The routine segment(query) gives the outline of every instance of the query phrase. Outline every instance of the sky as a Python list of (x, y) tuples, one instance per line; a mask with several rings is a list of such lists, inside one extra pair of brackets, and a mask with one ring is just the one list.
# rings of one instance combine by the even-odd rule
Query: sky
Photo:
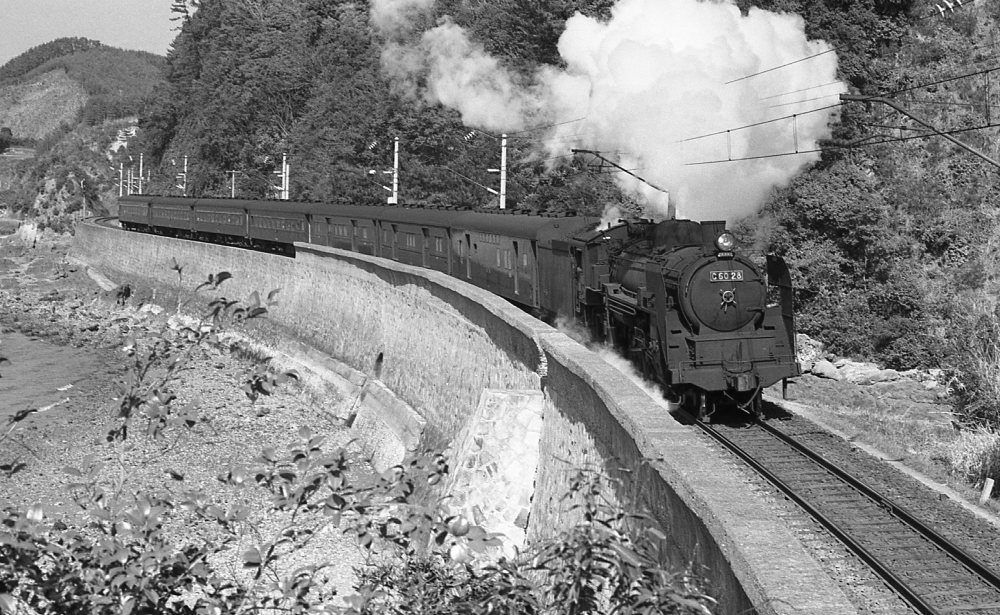
[(81, 37), (99, 41), (107, 45), (127, 49), (142, 50), (164, 55), (176, 33), (172, 29), (177, 23), (170, 21), (172, 0), (0, 0), (0, 66), (28, 49), (61, 37)]

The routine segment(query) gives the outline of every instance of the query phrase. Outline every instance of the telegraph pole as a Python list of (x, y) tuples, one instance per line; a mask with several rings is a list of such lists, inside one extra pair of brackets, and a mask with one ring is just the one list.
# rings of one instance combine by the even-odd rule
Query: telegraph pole
[(177, 184), (176, 183), (176, 187), (182, 190), (182, 195), (186, 196), (187, 177), (188, 171), (188, 156), (185, 155), (183, 158), (183, 172), (176, 175), (174, 179), (181, 180), (181, 183)]
[(138, 186), (138, 195), (143, 193), (142, 183), (143, 167), (143, 153), (140, 153), (139, 169)]
[(287, 154), (283, 154), (282, 162), (283, 168), (283, 179), (282, 200), (289, 200), (290, 178), (290, 169), (287, 160)]
[(236, 180), (235, 182), (236, 178), (237, 170), (232, 170), (228, 172), (231, 176), (231, 198), (235, 198)]
[(388, 200), (388, 204), (394, 205), (398, 205), (398, 182), (399, 160), (399, 139), (397, 136), (394, 140), (394, 161), (392, 175), (392, 195)]
[(487, 169), (487, 172), (500, 174), (499, 209), (505, 209), (507, 172), (507, 134), (501, 134), (501, 165), (499, 169)]
[(372, 181), (378, 184), (386, 191), (391, 192), (391, 196), (387, 197), (387, 204), (392, 205), (398, 204), (399, 200), (399, 183), (398, 179), (399, 171), (399, 137), (394, 138), (394, 146), (393, 169), (390, 171), (381, 171), (381, 175), (392, 175), (392, 186), (390, 187), (382, 184), (376, 177), (379, 172), (375, 169), (370, 169), (366, 172), (372, 177)]
[(119, 176), (119, 195), (120, 197), (124, 195), (124, 175), (123, 162), (119, 162), (119, 168), (118, 172)]
[(281, 184), (279, 190), (279, 199), (284, 200), (289, 200), (289, 165), (287, 161), (287, 153), (283, 153), (281, 167), (281, 171), (275, 171), (274, 174), (281, 176)]

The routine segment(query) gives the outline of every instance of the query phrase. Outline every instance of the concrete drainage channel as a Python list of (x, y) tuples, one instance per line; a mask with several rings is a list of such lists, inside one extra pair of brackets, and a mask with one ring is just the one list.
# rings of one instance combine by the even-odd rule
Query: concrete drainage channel
[(564, 494), (573, 471), (585, 467), (621, 481), (611, 497), (627, 509), (648, 509), (668, 539), (669, 560), (707, 578), (719, 613), (843, 614), (857, 612), (779, 519), (777, 506), (757, 496), (750, 473), (687, 426), (680, 425), (632, 381), (572, 340), (488, 293), (442, 274), (358, 254), (308, 245), (296, 245), (296, 259), (81, 224), (75, 237), (73, 255), (117, 282), (176, 288), (176, 274), (169, 268), (173, 258), (184, 266), (184, 279), (201, 281), (211, 273), (228, 270), (233, 276), (226, 294), (243, 298), (256, 290), (281, 288), (280, 303), (254, 337), (294, 365), (305, 367), (327, 386), (343, 387), (345, 397), (358, 400), (353, 425), (378, 467), (388, 467), (410, 452), (430, 445), (454, 450), (456, 472), (447, 488), (464, 496), (460, 505), (472, 519), (508, 535), (510, 547), (554, 533), (577, 521)]
[[(447, 452), (452, 470), (442, 492), (453, 497), (449, 503), (453, 511), (464, 515), (471, 522), (503, 535), (505, 556), (512, 557), (524, 548), (538, 459), (538, 445), (542, 429), (544, 397), (540, 390), (513, 391), (486, 389), (467, 425)], [(419, 451), (426, 422), (412, 407), (400, 399), (379, 380), (385, 355), (380, 355), (369, 374), (356, 370), (300, 342), (290, 341), (280, 345), (280, 349), (262, 349), (280, 370), (294, 369), (305, 376), (307, 385), (315, 389), (327, 385), (336, 388), (349, 402), (346, 419), (353, 438), (379, 473), (404, 462), (407, 456)]]

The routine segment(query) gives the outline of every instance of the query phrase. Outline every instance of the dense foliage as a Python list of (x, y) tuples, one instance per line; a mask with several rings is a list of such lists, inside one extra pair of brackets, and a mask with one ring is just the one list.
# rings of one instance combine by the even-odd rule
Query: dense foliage
[[(94, 126), (81, 125), (75, 128), (65, 125), (61, 129), (35, 145), (35, 156), (15, 163), (13, 179), (6, 182), (10, 187), (0, 191), (0, 200), (16, 215), (32, 215), (43, 227), (50, 227), (59, 232), (72, 231), (71, 220), (85, 211), (90, 215), (107, 213), (105, 194), (117, 192), (118, 165), (111, 165), (106, 152), (116, 139), (119, 131), (127, 122), (117, 121)], [(122, 149), (120, 156), (127, 160), (127, 149)]]
[(107, 211), (108, 195), (117, 193), (118, 163), (130, 164), (128, 147), (118, 147), (117, 152), (111, 150), (120, 130), (134, 125), (150, 104), (154, 88), (163, 80), (164, 58), (144, 52), (121, 50), (83, 39), (60, 39), (52, 43), (29, 50), (0, 68), (18, 73), (14, 90), (52, 71), (62, 71), (86, 93), (86, 101), (78, 113), (74, 123), (62, 123), (58, 129), (36, 142), (18, 137), (5, 128), (0, 134), (0, 152), (4, 143), (34, 145), (35, 156), (29, 159), (9, 162), (0, 169), (0, 202), (17, 216), (29, 215), (60, 232), (72, 230), (72, 221), (85, 211), (93, 214)]
[[(461, 124), (457, 113), (437, 106), (417, 105), (394, 92), (380, 69), (381, 41), (369, 25), (367, 3), (336, 0), (295, 0), (285, 3), (261, 2), (250, 12), (239, 2), (215, 0), (200, 2), (197, 12), (184, 16), (184, 25), (168, 57), (167, 82), (156, 96), (157, 104), (143, 120), (142, 146), (159, 166), (152, 187), (173, 192), (174, 163), (185, 155), (190, 156), (189, 193), (228, 195), (232, 170), (237, 174), (237, 192), (250, 196), (268, 196), (283, 152), (290, 154), (292, 198), (369, 202), (385, 199), (385, 191), (369, 172), (391, 168), (393, 139), (400, 138), (401, 171), (406, 177), (405, 201), (481, 207), (497, 199), (481, 186), (496, 186), (497, 179), (485, 169), (499, 166), (500, 144), (497, 136), (471, 132)], [(443, 1), (435, 10), (452, 15), (516, 67), (554, 59), (556, 43), (565, 19), (577, 11), (604, 15), (611, 3), (581, 0), (548, 4), (516, 1), (484, 5)], [(528, 135), (523, 140), (511, 139), (508, 204), (542, 209), (571, 207), (598, 211), (618, 193), (614, 187), (573, 167), (546, 174), (544, 163), (528, 159), (533, 143)], [(525, 33), (530, 33), (531, 44), (524, 44)]]

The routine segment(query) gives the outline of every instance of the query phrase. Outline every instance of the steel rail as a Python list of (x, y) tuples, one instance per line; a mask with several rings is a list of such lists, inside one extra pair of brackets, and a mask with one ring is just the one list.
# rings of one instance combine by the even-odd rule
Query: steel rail
[(713, 429), (705, 421), (696, 420), (695, 424), (726, 448), (735, 454), (819, 522), (872, 569), (915, 610), (923, 615), (941, 615), (938, 611), (928, 604), (903, 581), (836, 523), (823, 514), (815, 507), (735, 443)]
[(919, 520), (905, 508), (888, 499), (860, 480), (852, 476), (792, 438), (762, 421), (760, 424), (764, 430), (778, 438), (828, 471), (832, 473), (875, 502), (888, 512), (919, 532), (923, 536), (962, 564), (972, 572), (978, 575), (986, 582), (1000, 590), (1000, 575)]

